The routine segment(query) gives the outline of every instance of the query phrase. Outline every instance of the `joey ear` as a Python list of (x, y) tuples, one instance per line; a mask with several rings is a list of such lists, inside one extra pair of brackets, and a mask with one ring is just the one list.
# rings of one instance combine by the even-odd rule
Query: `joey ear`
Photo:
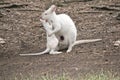
[(52, 12), (56, 11), (56, 8), (58, 8), (54, 5), (51, 6), (51, 10)]

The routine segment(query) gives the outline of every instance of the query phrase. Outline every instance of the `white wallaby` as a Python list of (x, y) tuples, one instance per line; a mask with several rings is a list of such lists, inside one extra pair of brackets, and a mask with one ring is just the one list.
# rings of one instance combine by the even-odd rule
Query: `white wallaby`
[(50, 22), (49, 24), (46, 20), (40, 19), (40, 21), (41, 21), (43, 25), (45, 30), (46, 30), (47, 38), (47, 44), (46, 45), (47, 47), (45, 51), (39, 53), (25, 54), (20, 54), (21, 56), (34, 55), (39, 55), (44, 54), (49, 52), (49, 54), (59, 54), (63, 52), (60, 52), (56, 51), (58, 46), (59, 41), (58, 40), (55, 35), (55, 34), (50, 35), (52, 36), (47, 36), (51, 33), (52, 29), (52, 26)]
[(56, 36), (63, 36), (64, 38), (63, 44), (68, 45), (68, 49), (67, 52), (71, 52), (73, 46), (79, 44), (83, 43), (87, 43), (92, 42), (99, 41), (102, 39), (96, 39), (84, 40), (80, 40), (76, 41), (77, 35), (77, 30), (75, 25), (73, 21), (68, 15), (64, 14), (59, 14), (57, 15), (55, 11), (56, 10), (56, 6), (54, 5), (53, 4), (50, 8), (43, 13), (42, 12), (41, 18), (47, 20), (48, 22), (52, 22), (52, 25), (54, 29), (49, 35), (50, 36), (54, 34), (56, 34)]

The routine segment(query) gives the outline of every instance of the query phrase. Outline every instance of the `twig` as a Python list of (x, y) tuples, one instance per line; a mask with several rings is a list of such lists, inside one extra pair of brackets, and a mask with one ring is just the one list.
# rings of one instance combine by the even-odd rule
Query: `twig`
[(91, 0), (64, 0), (64, 3), (68, 3), (77, 2), (82, 2), (93, 1)]
[(16, 11), (40, 11), (42, 10), (32, 9), (20, 9), (18, 10)]
[(5, 40), (2, 38), (0, 38), (0, 43), (3, 44), (5, 43)]
[(0, 5), (9, 4), (11, 3), (4, 2), (0, 2)]
[(13, 5), (9, 5), (1, 7), (0, 8), (0, 9), (7, 8), (20, 8), (26, 6), (28, 6), (28, 4), (11, 4)]
[(80, 14), (85, 13), (103, 13), (100, 11), (79, 11), (78, 13)]
[(114, 11), (120, 11), (120, 9), (112, 8), (104, 6), (100, 7), (102, 6), (98, 7), (100, 6), (96, 7), (92, 7), (90, 8), (101, 10)]
[(108, 5), (111, 7), (120, 7), (120, 4), (115, 4), (113, 5)]

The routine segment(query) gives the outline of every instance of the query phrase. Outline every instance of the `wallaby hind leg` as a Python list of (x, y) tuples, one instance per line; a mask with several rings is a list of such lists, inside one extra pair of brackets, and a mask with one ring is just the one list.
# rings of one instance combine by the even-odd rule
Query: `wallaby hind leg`
[(68, 48), (67, 53), (71, 52), (72, 50), (73, 45), (71, 44), (69, 44)]
[(49, 54), (58, 54), (63, 53), (58, 51), (53, 50), (51, 50)]
[(74, 33), (70, 33), (72, 34), (68, 36), (68, 48), (67, 53), (71, 52), (73, 47), (76, 40), (76, 33), (72, 32)]
[(75, 39), (70, 38), (69, 41), (69, 43), (67, 53), (68, 53), (72, 51), (72, 47), (74, 46)]

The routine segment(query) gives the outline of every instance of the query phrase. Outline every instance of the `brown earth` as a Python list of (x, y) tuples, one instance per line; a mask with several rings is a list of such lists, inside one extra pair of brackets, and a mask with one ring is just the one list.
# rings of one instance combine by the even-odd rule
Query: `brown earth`
[[(39, 20), (41, 13), (50, 5), (50, 1), (48, 0), (1, 0), (0, 3), (0, 37), (4, 38), (7, 42), (4, 44), (0, 44), (0, 80), (13, 80), (13, 78), (18, 77), (18, 79), (21, 75), (27, 76), (32, 74), (33, 76), (50, 74), (51, 75), (56, 75), (65, 74), (63, 73), (70, 75), (74, 77), (82, 73), (83, 74), (91, 72), (98, 72), (102, 70), (105, 71), (111, 71), (119, 74), (120, 70), (120, 47), (115, 47), (113, 44), (114, 41), (120, 39), (120, 21), (115, 18), (118, 14), (120, 10), (120, 1), (118, 0), (96, 0), (83, 2), (85, 1), (83, 0), (80, 2), (68, 2), (58, 1), (62, 3), (55, 2), (59, 7), (58, 7), (56, 12), (59, 13), (65, 13), (71, 16), (71, 17), (74, 21), (77, 27), (78, 33), (78, 39), (89, 39), (102, 38), (103, 40), (99, 42), (84, 44), (78, 45), (73, 48), (72, 52), (68, 53), (67, 54), (64, 50), (62, 54), (58, 55), (52, 55), (46, 54), (38, 56), (32, 56), (22, 57), (18, 55), (21, 53), (29, 53), (40, 52), (44, 50), (45, 49), (46, 41), (46, 37), (45, 31), (42, 26), (42, 25)], [(107, 9), (101, 8), (103, 9), (95, 8), (96, 7), (100, 7), (102, 6), (109, 6), (110, 8), (111, 9)], [(11, 7), (12, 4), (17, 4), (12, 6)], [(114, 6), (114, 5), (118, 5), (119, 6)]]

